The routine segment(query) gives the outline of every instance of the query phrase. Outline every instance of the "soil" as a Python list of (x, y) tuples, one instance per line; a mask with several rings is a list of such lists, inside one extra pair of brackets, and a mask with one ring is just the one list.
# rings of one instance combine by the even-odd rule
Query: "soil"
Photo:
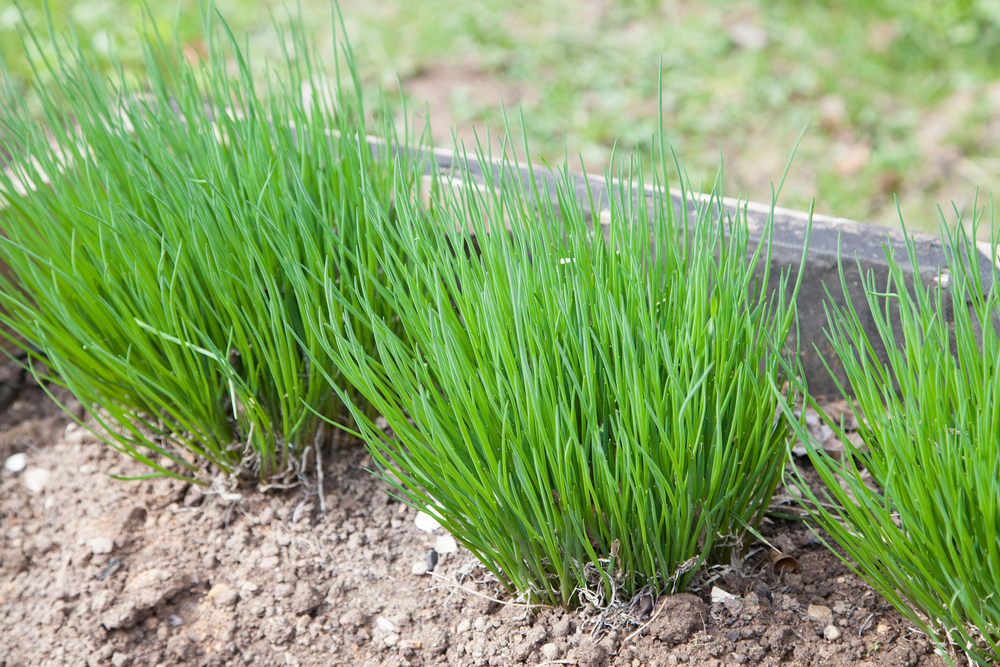
[[(371, 460), (361, 445), (339, 449), (337, 461), (325, 464), (325, 515), (318, 496), (303, 487), (280, 491), (244, 491), (239, 498), (206, 495), (196, 487), (170, 479), (121, 482), (110, 476), (143, 475), (143, 467), (99, 442), (56, 407), (37, 385), (9, 373), (0, 385), (16, 387), (16, 396), (0, 416), (0, 457), (24, 452), (27, 465), (18, 473), (0, 468), (0, 665), (258, 665), (530, 665), (627, 666), (692, 664), (719, 667), (725, 665), (944, 666), (926, 639), (824, 547), (804, 523), (777, 520), (764, 525), (764, 536), (797, 561), (798, 569), (776, 573), (765, 548), (756, 545), (742, 565), (708, 572), (691, 592), (638, 603), (630, 623), (628, 613), (606, 618), (595, 638), (592, 634), (603, 614), (590, 610), (533, 609), (498, 603), (483, 596), (506, 598), (466, 552), (442, 553), (433, 575), (416, 575), (432, 547), (445, 552), (449, 536), (418, 529), (413, 510), (393, 499), (369, 469)], [(80, 416), (83, 407), (70, 396), (54, 389), (55, 397)], [(713, 587), (734, 596), (712, 603)]]

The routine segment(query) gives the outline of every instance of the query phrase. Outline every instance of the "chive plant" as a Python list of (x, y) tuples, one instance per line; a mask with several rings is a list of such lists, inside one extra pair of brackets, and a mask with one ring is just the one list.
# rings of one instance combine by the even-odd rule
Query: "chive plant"
[[(9, 160), (0, 184), (7, 205), (0, 210), (0, 255), (16, 277), (2, 281), (3, 320), (21, 337), (13, 340), (52, 369), (49, 379), (70, 389), (110, 430), (109, 443), (161, 473), (206, 483), (216, 470), (273, 480), (300, 464), (320, 432), (321, 416), (336, 419), (344, 407), (327, 380), (341, 381), (318, 339), (322, 332), (306, 327), (307, 314), (327, 303), (324, 285), (371, 275), (374, 267), (360, 185), (366, 183), (368, 198), (388, 207), (392, 181), (413, 182), (407, 160), (377, 159), (367, 139), (367, 119), (351, 50), (345, 45), (336, 55), (334, 76), (326, 77), (313, 42), (298, 24), (277, 25), (285, 57), (256, 80), (250, 57), (209, 5), (203, 5), (205, 57), (191, 64), (179, 43), (168, 44), (155, 29), (143, 31), (144, 74), (104, 77), (76, 41), (59, 42), (54, 60), (35, 60), (36, 85), (41, 111), (29, 111), (6, 75), (0, 126)], [(389, 120), (379, 126), (382, 147), (398, 142)]]
[[(496, 163), (480, 149), (480, 161), (497, 166), (497, 182), (452, 190), (442, 183), (433, 216), (399, 192), (395, 198), (398, 221), (391, 224), (372, 202), (370, 217), (379, 220), (371, 249), (378, 257), (378, 275), (360, 275), (355, 285), (362, 308), (353, 317), (370, 322), (374, 348), (333, 311), (326, 315), (325, 353), (390, 426), (394, 437), (385, 436), (360, 409), (354, 419), (384, 477), (410, 504), (436, 517), (511, 592), (527, 600), (570, 607), (587, 602), (605, 605), (645, 590), (683, 590), (703, 563), (726, 562), (764, 515), (786, 459), (786, 425), (769, 384), (781, 380), (781, 365), (769, 349), (786, 341), (792, 314), (785, 286), (769, 297), (753, 273), (770, 241), (749, 248), (745, 211), (720, 221), (720, 195), (678, 213), (664, 189), (668, 172), (662, 144), (653, 198), (633, 203), (632, 186), (644, 187), (640, 158), (623, 161), (619, 181), (606, 174), (613, 196), (607, 238), (589, 227), (568, 170), (559, 171), (554, 192), (526, 185), (507, 146)], [(402, 332), (394, 330), (371, 305), (387, 300), (399, 316)], [(457, 177), (465, 184), (475, 182), (467, 167)], [(331, 303), (347, 293), (331, 288)]]
[[(812, 514), (851, 560), (843, 559), (913, 623), (934, 638), (944, 653), (956, 651), (985, 666), (1000, 663), (1000, 450), (1000, 337), (1000, 296), (996, 260), (983, 259), (965, 234), (960, 217), (957, 229), (941, 228), (948, 262), (935, 285), (912, 284), (890, 244), (885, 247), (890, 270), (887, 284), (878, 284), (872, 274), (862, 279), (867, 303), (828, 310), (829, 340), (842, 365), (861, 415), (858, 431), (869, 452), (862, 453), (848, 438), (842, 438), (850, 454), (839, 461), (811, 443), (800, 424), (794, 426), (826, 488), (832, 503), (823, 503), (802, 484), (813, 504)], [(873, 321), (886, 352), (885, 362), (878, 360), (862, 322)], [(913, 276), (920, 276), (912, 238), (907, 241)], [(991, 215), (991, 258), (997, 258), (997, 238)], [(870, 489), (861, 477), (865, 468), (881, 490)], [(985, 213), (981, 210), (972, 222), (974, 239)], [(841, 266), (841, 281), (845, 296), (848, 291)]]

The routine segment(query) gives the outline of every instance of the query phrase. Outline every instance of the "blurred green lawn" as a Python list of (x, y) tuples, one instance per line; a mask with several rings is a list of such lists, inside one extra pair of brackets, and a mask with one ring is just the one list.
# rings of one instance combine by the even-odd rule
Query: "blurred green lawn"
[[(696, 182), (712, 183), (722, 150), (727, 194), (747, 193), (754, 200), (766, 202), (802, 127), (809, 125), (779, 204), (804, 210), (814, 196), (820, 213), (897, 226), (894, 194), (909, 228), (935, 231), (939, 220), (936, 205), (968, 212), (978, 186), (981, 200), (1000, 188), (1000, 0), (850, 0), (803, 3), (794, 0), (588, 1), (552, 0), (342, 0), (341, 7), (362, 74), (371, 91), (379, 84), (398, 103), (397, 75), (410, 102), (421, 108), (428, 102), (436, 143), (449, 146), (454, 126), (460, 138), (471, 139), (473, 127), (501, 125), (500, 100), (513, 112), (522, 107), (532, 152), (559, 163), (567, 147), (574, 165), (579, 152), (589, 170), (601, 171), (617, 139), (620, 152), (647, 147), (656, 128), (658, 65), (662, 57), (666, 136)], [(138, 65), (136, 30), (140, 20), (139, 4), (130, 0), (55, 1), (49, 4), (57, 30), (70, 23), (105, 63), (111, 50), (130, 67)], [(218, 0), (219, 8), (237, 34), (247, 33), (258, 66), (280, 51), (265, 4), (241, 0)], [(169, 33), (177, 25), (180, 39), (198, 51), (200, 30), (197, 0), (152, 4), (159, 27)], [(19, 10), (0, 1), (0, 51), (23, 88), (31, 76), (17, 33), (22, 24)], [(326, 0), (302, 0), (302, 12), (327, 52), (332, 49)], [(30, 26), (45, 30), (40, 0), (22, 2)], [(280, 18), (285, 9), (271, 6)]]

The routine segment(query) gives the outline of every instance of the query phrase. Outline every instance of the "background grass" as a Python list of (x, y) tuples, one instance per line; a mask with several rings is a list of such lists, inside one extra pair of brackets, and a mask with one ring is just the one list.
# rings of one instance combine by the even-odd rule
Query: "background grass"
[[(657, 62), (663, 57), (667, 107), (666, 138), (685, 162), (695, 184), (713, 182), (720, 144), (727, 158), (726, 191), (769, 202), (769, 184), (805, 122), (811, 125), (784, 191), (783, 205), (804, 210), (816, 195), (818, 212), (897, 226), (893, 194), (897, 194), (910, 228), (937, 231), (935, 204), (954, 200), (961, 211), (968, 208), (977, 186), (993, 191), (1000, 182), (1000, 9), (985, 0), (893, 0), (799, 3), (790, 0), (623, 2), (553, 0), (377, 1), (342, 0), (342, 7), (363, 79), (395, 93), (397, 73), (414, 102), (429, 100), (437, 143), (448, 146), (452, 125), (459, 124), (459, 137), (471, 137), (471, 126), (490, 121), (499, 128), (499, 103), (525, 106), (528, 136), (536, 153), (558, 161), (566, 144), (572, 156), (581, 151), (589, 168), (598, 171), (607, 161), (616, 138), (629, 150), (650, 140), (656, 125)], [(71, 21), (98, 52), (114, 48), (127, 63), (138, 63), (137, 2), (124, 0), (53, 1), (56, 24)], [(238, 34), (247, 31), (259, 64), (280, 52), (264, 3), (226, 0), (218, 4)], [(179, 14), (178, 33), (192, 54), (199, 52), (196, 0), (155, 4), (154, 12), (167, 30)], [(19, 16), (14, 6), (0, 7), (0, 51), (23, 80), (30, 75), (15, 37)], [(303, 13), (319, 25), (328, 8), (326, 0), (303, 0)], [(29, 23), (41, 28), (41, 0), (25, 0)]]

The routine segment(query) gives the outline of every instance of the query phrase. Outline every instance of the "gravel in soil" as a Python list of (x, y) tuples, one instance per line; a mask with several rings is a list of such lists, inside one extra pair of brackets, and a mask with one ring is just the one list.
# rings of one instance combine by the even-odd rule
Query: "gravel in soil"
[[(110, 477), (142, 474), (145, 469), (96, 440), (62, 413), (30, 380), (0, 417), (0, 455), (26, 454), (23, 470), (0, 469), (0, 665), (260, 665), (609, 665), (635, 667), (646, 665), (811, 665), (904, 667), (945, 665), (925, 638), (828, 551), (805, 524), (779, 521), (765, 525), (764, 535), (798, 561), (798, 570), (776, 574), (765, 549), (757, 547), (741, 566), (708, 573), (695, 592), (663, 597), (646, 607), (647, 626), (604, 627), (594, 638), (591, 632), (601, 615), (589, 610), (529, 609), (486, 599), (502, 595), (466, 551), (453, 548), (442, 528), (430, 533), (416, 527), (416, 512), (389, 496), (386, 485), (369, 472), (371, 461), (362, 446), (343, 448), (326, 468), (326, 514), (302, 488), (279, 492), (244, 491), (240, 502), (225, 502), (185, 483), (167, 479), (125, 482)], [(81, 415), (81, 405), (57, 390), (56, 398)], [(431, 549), (439, 552), (434, 574), (417, 575), (429, 567)]]

